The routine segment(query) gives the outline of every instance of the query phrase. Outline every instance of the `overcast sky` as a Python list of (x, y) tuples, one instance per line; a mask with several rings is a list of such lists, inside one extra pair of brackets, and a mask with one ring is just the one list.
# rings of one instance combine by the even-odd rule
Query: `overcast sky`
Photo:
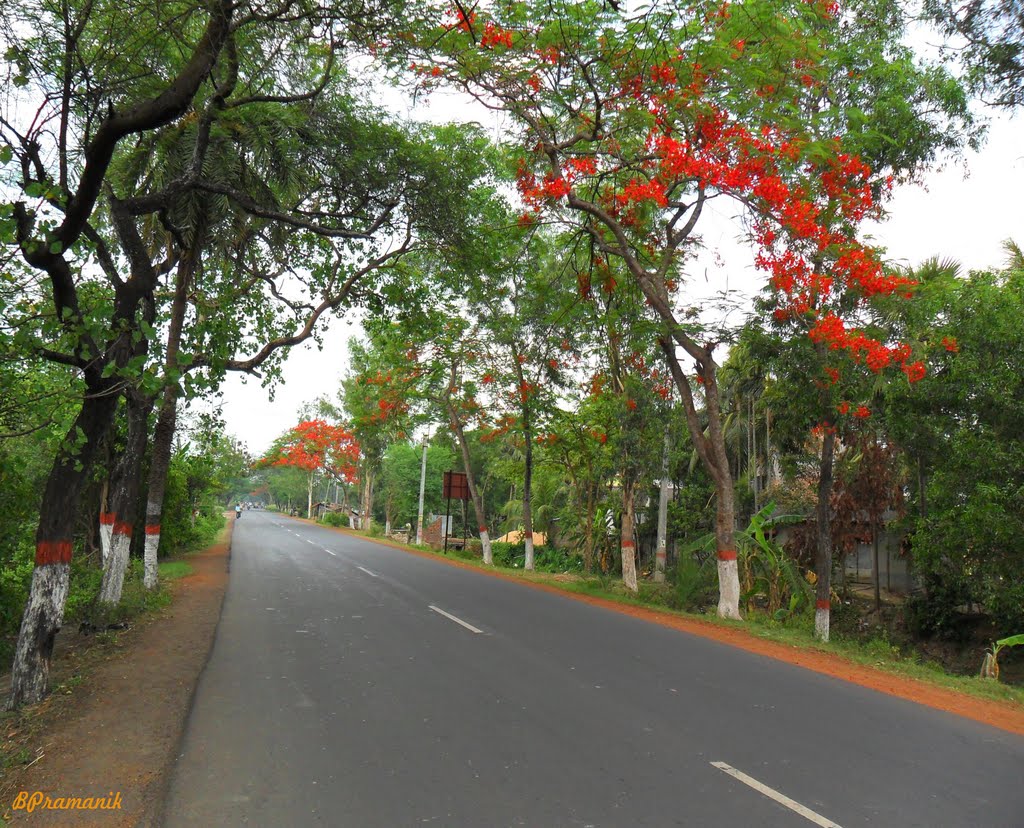
[[(1001, 243), (1011, 237), (1024, 244), (1024, 211), (1019, 204), (1024, 190), (1024, 120), (993, 116), (988, 141), (980, 153), (970, 153), (963, 163), (952, 163), (927, 175), (924, 184), (898, 187), (888, 207), (889, 219), (868, 229), (875, 243), (887, 248), (889, 260), (913, 266), (932, 256), (955, 258), (970, 270), (1000, 265), (1004, 259)], [(296, 423), (298, 408), (319, 396), (335, 397), (347, 367), (346, 342), (360, 331), (357, 319), (331, 320), (321, 351), (311, 344), (292, 349), (273, 401), (258, 382), (233, 375), (224, 386), (223, 411), (228, 431), (242, 440), (253, 454), (261, 454), (274, 438)], [(710, 297), (726, 288), (750, 296), (759, 290), (764, 278), (750, 265), (751, 257), (739, 240), (740, 230), (728, 210), (716, 210), (712, 216), (702, 218), (704, 240), (708, 253), (690, 269), (689, 295), (698, 298)], [(450, 96), (438, 95), (429, 105), (417, 109), (416, 116), (432, 120), (466, 120), (470, 111)], [(720, 265), (710, 251), (722, 251)], [(729, 322), (742, 321), (738, 315)]]

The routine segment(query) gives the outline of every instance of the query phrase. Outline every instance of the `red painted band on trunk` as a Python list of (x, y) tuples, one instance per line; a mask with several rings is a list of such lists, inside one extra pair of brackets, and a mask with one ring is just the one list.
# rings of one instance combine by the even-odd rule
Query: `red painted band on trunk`
[(719, 550), (717, 553), (718, 560), (723, 561), (735, 561), (738, 557), (737, 551), (733, 550)]
[(63, 564), (70, 563), (72, 556), (72, 545), (70, 541), (64, 540), (60, 541), (46, 541), (38, 542), (35, 559), (35, 565), (40, 566), (51, 564)]
[(816, 609), (823, 610), (830, 610), (830, 600), (816, 600)]
[(106, 512), (100, 514), (99, 522), (103, 525), (112, 525), (115, 521), (115, 517), (114, 513)]
[(477, 528), (480, 533), (485, 533), (488, 531), (486, 526), (481, 526)]
[(161, 524), (150, 524), (145, 526), (145, 535), (159, 535), (161, 531)]
[(622, 545), (621, 543), (622, 548), (634, 548), (636, 544), (632, 541), (627, 541), (629, 540), (625, 541), (622, 541)]
[(114, 525), (114, 534), (125, 535), (131, 535), (133, 528), (131, 524), (123, 521), (117, 521)]

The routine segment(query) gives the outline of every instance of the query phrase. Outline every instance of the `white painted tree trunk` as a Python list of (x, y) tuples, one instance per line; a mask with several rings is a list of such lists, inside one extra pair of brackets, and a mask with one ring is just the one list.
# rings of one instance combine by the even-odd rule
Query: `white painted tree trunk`
[(99, 529), (101, 552), (101, 563), (104, 570), (107, 568), (107, 562), (110, 554), (114, 521), (115, 517), (113, 513), (109, 512), (104, 512), (100, 514), (99, 525)]
[(817, 607), (815, 613), (815, 638), (823, 642), (828, 642), (830, 633), (830, 607)]
[(739, 608), (740, 588), (738, 574), (738, 563), (736, 557), (725, 559), (721, 558), (721, 552), (718, 561), (718, 568), (720, 599), (718, 606), (718, 613), (719, 617), (736, 620), (741, 620)]
[(535, 564), (534, 546), (532, 533), (524, 533), (525, 551), (525, 557), (524, 568), (528, 570), (534, 570)]
[(312, 504), (314, 484), (314, 477), (313, 473), (309, 473), (307, 494), (308, 498), (307, 509), (307, 518), (312, 520)]
[(493, 554), (488, 531), (486, 527), (480, 526), (479, 531), (482, 549), (483, 561), (486, 565), (493, 565)]
[[(53, 639), (63, 623), (64, 609), (69, 589), (70, 563), (51, 563), (35, 567), (15, 652), (11, 675), (12, 681), (11, 693), (8, 710), (23, 703), (32, 704), (40, 701), (46, 696)], [(65, 558), (70, 559), (70, 552)]]
[(146, 509), (147, 523), (145, 527), (144, 560), (144, 588), (151, 590), (157, 588), (159, 583), (158, 564), (158, 557), (161, 534), (161, 525), (159, 521), (162, 516), (162, 502), (148, 500)]
[(638, 592), (638, 586), (636, 564), (636, 555), (635, 546), (632, 541), (622, 541), (622, 566), (623, 582), (627, 589), (635, 594)]
[(111, 548), (107, 566), (104, 570), (99, 599), (102, 603), (115, 605), (120, 602), (124, 579), (127, 568), (129, 558), (131, 538), (131, 528), (128, 524), (117, 522), (114, 527), (112, 535)]
[(159, 580), (158, 571), (158, 554), (160, 539), (160, 525), (146, 526), (144, 550), (144, 585), (146, 589), (155, 589), (158, 585)]

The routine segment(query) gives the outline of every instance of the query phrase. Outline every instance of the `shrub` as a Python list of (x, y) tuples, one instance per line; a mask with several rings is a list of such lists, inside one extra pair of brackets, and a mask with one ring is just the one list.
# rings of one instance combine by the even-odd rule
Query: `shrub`
[(348, 516), (342, 512), (327, 512), (319, 518), (322, 524), (333, 527), (348, 527), (349, 523)]
[(535, 550), (535, 570), (545, 572), (580, 572), (583, 568), (583, 558), (577, 555), (571, 554), (566, 550), (552, 547), (541, 547)]
[(688, 611), (698, 611), (715, 602), (717, 597), (717, 573), (714, 567), (706, 562), (702, 564), (693, 554), (682, 554), (667, 571), (667, 580), (672, 584), (672, 590), (669, 596), (669, 603), (672, 608)]
[(492, 543), (492, 550), (495, 565), (507, 568), (522, 567), (525, 559), (525, 543), (521, 542), (514, 544), (496, 541)]

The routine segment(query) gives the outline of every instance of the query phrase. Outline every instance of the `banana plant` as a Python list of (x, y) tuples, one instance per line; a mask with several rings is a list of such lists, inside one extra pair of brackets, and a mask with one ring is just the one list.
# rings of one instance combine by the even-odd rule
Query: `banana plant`
[(1020, 645), (1024, 645), (1024, 634), (1018, 634), (994, 642), (986, 652), (985, 658), (981, 670), (981, 677), (986, 678), (992, 678), (998, 680), (999, 676), (999, 669), (998, 658), (1001, 651), (1008, 647)]
[[(775, 509), (775, 502), (770, 502), (752, 516), (746, 529), (736, 531), (735, 536), (738, 549), (741, 587), (741, 600), (751, 607), (755, 599), (760, 598), (774, 619), (779, 620), (801, 612), (812, 604), (814, 595), (813, 587), (802, 575), (797, 564), (769, 534), (774, 529), (805, 520), (804, 515), (772, 515)], [(708, 554), (714, 545), (714, 536), (710, 534), (698, 539), (682, 550)]]

